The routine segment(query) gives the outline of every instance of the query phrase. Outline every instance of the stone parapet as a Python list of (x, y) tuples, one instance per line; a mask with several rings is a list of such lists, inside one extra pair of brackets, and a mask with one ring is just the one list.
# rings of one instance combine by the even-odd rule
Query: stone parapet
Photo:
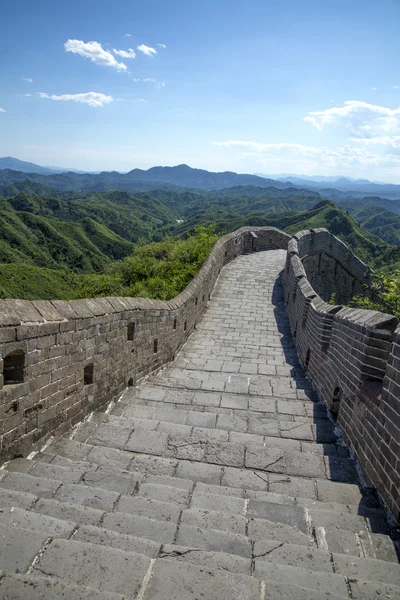
[[(301, 231), (290, 240), (284, 276), (285, 297), (300, 359), (313, 386), (338, 419), (345, 441), (351, 445), (360, 463), (366, 483), (376, 488), (397, 520), (400, 516), (400, 331), (396, 317), (375, 311), (350, 308), (328, 304), (321, 296), (332, 290), (342, 298), (349, 298), (370, 281), (371, 274), (363, 263), (339, 240), (327, 230)], [(327, 257), (331, 266), (329, 275), (323, 265), (322, 257)], [(341, 280), (345, 289), (339, 288)], [(308, 260), (312, 254), (313, 262)]]

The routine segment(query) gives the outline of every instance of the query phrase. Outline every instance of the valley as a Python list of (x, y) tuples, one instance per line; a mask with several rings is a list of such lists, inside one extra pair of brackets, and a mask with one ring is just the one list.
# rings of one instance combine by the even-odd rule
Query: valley
[[(274, 226), (292, 235), (303, 229), (325, 227), (341, 239), (366, 263), (374, 269), (394, 270), (400, 266), (400, 200), (371, 196), (361, 198), (339, 189), (325, 196), (314, 181), (307, 187), (257, 176), (232, 173), (214, 173), (181, 165), (177, 167), (156, 167), (147, 171), (134, 170), (126, 174), (114, 173), (87, 174), (75, 173), (29, 173), (7, 169), (0, 170), (0, 298), (17, 297), (29, 299), (68, 299), (85, 295), (145, 295), (167, 299), (180, 291), (188, 282), (188, 276), (181, 277), (185, 262), (175, 265), (176, 272), (169, 276), (176, 282), (167, 289), (164, 284), (120, 286), (118, 278), (127, 261), (136, 255), (154, 254), (154, 248), (165, 242), (170, 249), (181, 241), (197, 235), (199, 226), (208, 231), (210, 236), (219, 236), (244, 226)], [(196, 268), (189, 269), (191, 278), (200, 264), (196, 262)]]

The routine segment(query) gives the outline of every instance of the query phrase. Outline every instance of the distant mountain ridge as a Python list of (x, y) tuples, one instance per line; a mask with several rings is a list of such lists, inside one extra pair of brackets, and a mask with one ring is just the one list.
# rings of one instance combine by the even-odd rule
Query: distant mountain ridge
[[(233, 187), (250, 186), (261, 188), (272, 187), (280, 190), (293, 188), (317, 191), (323, 196), (335, 201), (350, 195), (356, 198), (372, 195), (400, 201), (400, 185), (385, 183), (376, 183), (361, 179), (337, 178), (324, 177), (322, 181), (314, 181), (314, 178), (304, 179), (295, 177), (285, 180), (272, 179), (264, 176), (237, 173), (229, 171), (221, 172), (212, 172), (202, 169), (193, 168), (185, 164), (169, 167), (156, 166), (146, 170), (134, 169), (125, 174), (114, 171), (105, 171), (98, 173), (85, 173), (74, 171), (55, 171), (9, 157), (0, 159), (0, 189), (25, 179), (63, 191), (80, 191), (84, 192), (120, 190), (137, 191), (159, 187), (166, 189), (180, 188), (199, 189), (205, 191), (220, 190)], [(4, 168), (5, 163), (14, 167)], [(23, 168), (15, 170), (22, 163)]]
[(186, 165), (179, 165), (175, 167), (154, 167), (148, 170), (135, 169), (127, 173), (122, 174), (115, 171), (96, 174), (88, 173), (82, 174), (74, 172), (45, 174), (29, 173), (7, 169), (0, 170), (0, 190), (12, 184), (28, 179), (34, 182), (63, 191), (111, 191), (116, 189), (134, 191), (158, 187), (168, 188), (175, 187), (196, 188), (204, 190), (216, 190), (239, 186), (274, 187), (280, 189), (286, 189), (293, 186), (289, 183), (285, 183), (250, 175), (242, 175), (232, 172), (215, 173), (199, 169), (194, 169)]
[(38, 165), (34, 163), (23, 161), (13, 157), (0, 157), (0, 169), (9, 169), (26, 173), (49, 174), (68, 172), (85, 173), (86, 171), (76, 169), (64, 168), (50, 166), (46, 167)]

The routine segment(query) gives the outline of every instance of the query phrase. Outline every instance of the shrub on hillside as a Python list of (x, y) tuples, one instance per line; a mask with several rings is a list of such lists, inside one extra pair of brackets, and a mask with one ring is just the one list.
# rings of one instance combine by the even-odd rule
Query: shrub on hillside
[(145, 297), (167, 300), (180, 293), (197, 273), (218, 237), (215, 233), (215, 224), (206, 227), (200, 226), (195, 229), (195, 233), (186, 239), (173, 240), (170, 236), (159, 242), (136, 246), (132, 254), (121, 261), (112, 264), (105, 273), (98, 275), (91, 275), (84, 277), (78, 288), (76, 297), (80, 298), (117, 295), (122, 296)]

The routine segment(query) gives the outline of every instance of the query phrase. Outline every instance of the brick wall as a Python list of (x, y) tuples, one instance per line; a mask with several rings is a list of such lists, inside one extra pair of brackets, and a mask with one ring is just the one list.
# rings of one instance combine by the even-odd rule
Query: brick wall
[[(336, 273), (346, 272), (348, 287), (342, 294), (343, 298), (358, 286), (368, 283), (370, 275), (364, 264), (348, 250), (344, 244), (326, 230), (302, 231), (290, 240), (284, 277), (285, 296), (300, 358), (314, 387), (328, 407), (336, 414), (346, 442), (352, 446), (359, 461), (367, 484), (376, 487), (396, 519), (400, 517), (400, 328), (396, 329), (398, 322), (393, 316), (374, 311), (346, 308), (340, 305), (333, 306), (325, 302), (317, 292), (319, 287), (324, 292), (333, 282), (324, 285), (322, 269), (318, 274), (319, 257), (328, 256), (331, 262), (337, 262)], [(315, 260), (307, 260), (312, 254)]]
[[(181, 294), (168, 302), (136, 298), (101, 298), (69, 301), (44, 301), (0, 300), (0, 459), (4, 460), (20, 455), (26, 456), (31, 450), (39, 447), (52, 435), (61, 435), (94, 410), (102, 407), (115, 398), (129, 385), (133, 385), (150, 373), (172, 360), (194, 328), (208, 301), (222, 266), (238, 256), (254, 249), (287, 248), (289, 236), (273, 228), (247, 228), (241, 229), (218, 240), (199, 273)], [(252, 236), (250, 231), (256, 232), (257, 238)]]

